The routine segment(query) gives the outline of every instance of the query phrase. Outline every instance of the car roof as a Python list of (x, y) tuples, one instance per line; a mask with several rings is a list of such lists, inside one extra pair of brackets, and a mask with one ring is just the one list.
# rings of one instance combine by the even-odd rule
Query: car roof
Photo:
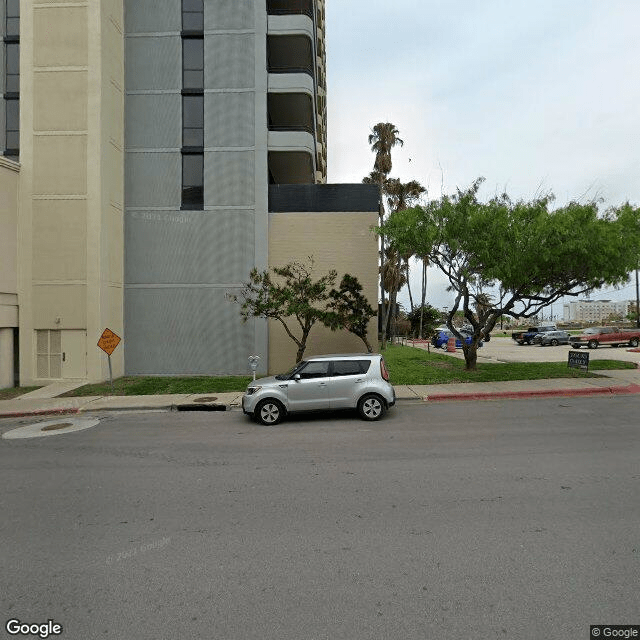
[(340, 358), (345, 359), (353, 358), (354, 359), (358, 359), (376, 357), (381, 357), (381, 355), (376, 353), (349, 353), (347, 354), (344, 353), (340, 354), (326, 354), (310, 356), (303, 359), (306, 361), (320, 360)]

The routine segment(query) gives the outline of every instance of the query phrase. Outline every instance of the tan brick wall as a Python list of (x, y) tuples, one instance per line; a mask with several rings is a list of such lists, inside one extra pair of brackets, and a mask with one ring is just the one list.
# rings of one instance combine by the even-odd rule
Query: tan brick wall
[[(377, 303), (377, 278), (378, 262), (376, 237), (371, 229), (377, 222), (377, 212), (320, 213), (307, 212), (303, 213), (272, 213), (269, 217), (269, 267), (281, 266), (295, 260), (307, 262), (310, 255), (315, 260), (314, 275), (319, 278), (331, 269), (337, 270), (339, 279), (346, 273), (357, 276), (370, 303), (375, 310)], [(363, 352), (367, 349), (360, 339), (345, 331), (333, 332), (317, 324), (311, 331), (305, 355)], [(273, 373), (286, 370), (295, 364), (296, 345), (286, 334), (283, 327), (276, 321), (269, 321), (269, 372)], [(370, 322), (368, 339), (371, 345), (377, 349), (376, 318)], [(299, 327), (293, 332), (299, 335)]]

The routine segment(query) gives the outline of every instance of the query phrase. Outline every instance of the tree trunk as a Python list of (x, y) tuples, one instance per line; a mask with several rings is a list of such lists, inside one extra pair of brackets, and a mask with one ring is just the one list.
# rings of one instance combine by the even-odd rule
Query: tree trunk
[(469, 371), (473, 371), (477, 370), (477, 350), (478, 346), (477, 341), (479, 339), (474, 336), (470, 345), (466, 345), (463, 341), (463, 352), (465, 359), (465, 370)]
[(410, 283), (410, 273), (409, 262), (407, 259), (405, 262), (406, 268), (406, 272), (407, 286), (410, 304), (410, 310), (412, 313), (414, 309), (414, 305), (413, 301), (411, 288)]

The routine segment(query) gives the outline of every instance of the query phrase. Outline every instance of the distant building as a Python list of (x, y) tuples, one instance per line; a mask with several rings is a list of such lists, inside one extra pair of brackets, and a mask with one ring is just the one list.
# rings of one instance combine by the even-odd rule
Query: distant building
[(629, 311), (631, 304), (635, 307), (635, 303), (631, 301), (591, 300), (586, 299), (584, 300), (572, 301), (563, 305), (563, 322), (588, 323), (601, 323), (614, 314), (625, 318)]

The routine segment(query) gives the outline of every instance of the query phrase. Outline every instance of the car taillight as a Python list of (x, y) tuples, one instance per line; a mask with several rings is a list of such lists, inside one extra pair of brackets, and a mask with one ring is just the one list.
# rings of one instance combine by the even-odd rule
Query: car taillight
[(381, 374), (383, 378), (385, 381), (389, 381), (389, 375), (383, 358), (380, 361), (380, 368)]

